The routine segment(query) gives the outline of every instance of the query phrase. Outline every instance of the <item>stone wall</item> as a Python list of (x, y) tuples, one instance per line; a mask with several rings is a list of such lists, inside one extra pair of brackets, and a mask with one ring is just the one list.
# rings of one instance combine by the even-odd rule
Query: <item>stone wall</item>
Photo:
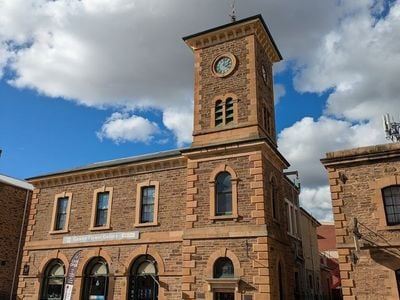
[[(27, 192), (26, 190), (0, 182), (0, 200), (1, 204), (0, 217), (0, 299), (8, 299), (13, 281), (13, 276), (16, 263), (19, 264), (17, 257), (18, 248), (26, 198)], [(16, 288), (17, 282), (16, 281), (15, 286)]]
[[(382, 189), (389, 186), (400, 184), (400, 144), (387, 144), (328, 153), (326, 158), (322, 160), (328, 172), (336, 232), (336, 240), (338, 249), (340, 269), (340, 276), (342, 280), (343, 294), (345, 299), (398, 299), (399, 295), (396, 280), (395, 271), (400, 269), (400, 257), (398, 251), (400, 244), (400, 226), (387, 226), (382, 197)], [(358, 243), (360, 250), (356, 250), (353, 232), (354, 226), (354, 217), (359, 222), (358, 227), (362, 237)]]

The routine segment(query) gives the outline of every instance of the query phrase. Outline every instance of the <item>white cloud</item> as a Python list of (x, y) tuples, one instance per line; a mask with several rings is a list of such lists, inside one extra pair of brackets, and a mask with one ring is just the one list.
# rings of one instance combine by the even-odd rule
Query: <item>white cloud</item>
[[(400, 65), (400, 3), (396, 2), (386, 17), (377, 21), (370, 10), (365, 9), (344, 19), (339, 26), (327, 34), (315, 52), (312, 59), (298, 74), (295, 79), (296, 88), (300, 91), (313, 92), (323, 92), (331, 88), (335, 90), (329, 96), (326, 113), (351, 120), (369, 120), (388, 111), (400, 111), (400, 103), (399, 99), (400, 87), (398, 80)], [(381, 4), (377, 8), (381, 10)]]
[[(180, 37), (229, 22), (229, 2), (207, 0), (201, 1), (171, 0), (167, 1), (145, 0), (59, 0), (55, 1), (39, 0), (2, 0), (0, 4), (0, 45), (5, 41), (10, 42), (15, 46), (11, 49), (1, 46), (2, 51), (13, 57), (8, 66), (15, 72), (16, 76), (8, 79), (16, 87), (33, 89), (46, 96), (59, 97), (92, 107), (143, 108), (155, 108), (166, 112), (165, 125), (177, 134), (177, 143), (183, 143), (189, 141), (187, 133), (191, 124), (186, 124), (185, 130), (172, 124), (174, 119), (166, 109), (178, 110), (192, 105), (193, 84), (192, 69), (192, 53), (182, 41)], [(321, 1), (317, 0), (304, 0), (300, 3), (287, 0), (267, 4), (264, 0), (252, 0), (238, 4), (239, 18), (262, 12), (285, 56), (289, 57), (300, 57), (310, 49), (318, 40), (320, 35), (330, 30), (341, 12), (341, 8), (336, 5), (336, 0)], [(280, 18), (282, 10), (287, 14), (287, 18)], [(314, 14), (309, 14), (311, 8)]]
[(186, 109), (182, 110), (172, 109), (166, 109), (163, 114), (163, 122), (168, 129), (172, 131), (175, 135), (177, 139), (177, 143), (178, 147), (182, 147), (185, 144), (189, 144), (192, 140), (192, 134), (193, 114), (192, 110), (188, 110)]
[[(328, 181), (327, 174), (319, 159), (325, 157), (326, 152), (375, 144), (380, 144), (385, 142), (383, 131), (379, 126), (381, 122), (379, 119), (366, 123), (354, 125), (347, 121), (343, 121), (330, 118), (324, 116), (317, 120), (307, 117), (297, 122), (292, 126), (283, 130), (279, 135), (278, 141), (279, 149), (284, 156), (288, 159), (293, 168), (299, 171), (302, 188), (301, 194), (302, 204), (318, 217), (324, 215), (328, 216), (331, 212), (331, 206), (326, 207), (326, 201), (330, 195), (324, 188)], [(321, 196), (321, 207), (315, 204)], [(315, 205), (315, 209), (310, 205)]]
[(400, 67), (400, 2), (394, 2), (386, 17), (377, 19), (375, 15), (383, 13), (384, 1), (365, 1), (347, 1), (344, 6), (346, 13), (338, 24), (323, 36), (315, 49), (310, 49), (309, 55), (301, 55), (297, 57), (297, 71), (294, 82), (297, 90), (301, 92), (329, 93), (324, 115), (317, 120), (305, 118), (282, 131), (279, 136), (279, 148), (294, 167), (300, 171), (303, 187), (301, 198), (302, 204), (319, 218), (325, 218), (330, 215), (329, 196), (326, 171), (317, 159), (324, 157), (326, 152), (342, 149), (385, 143), (381, 122), (381, 115), (387, 112), (399, 114), (400, 110), (398, 75)]
[(284, 85), (280, 84), (274, 84), (274, 97), (275, 105), (277, 105), (280, 101), (280, 99), (286, 95), (286, 90)]
[[(154, 108), (163, 112), (163, 125), (175, 134), (178, 147), (190, 142), (192, 129), (193, 60), (191, 52), (181, 40), (183, 36), (229, 22), (229, 1), (199, 0), (176, 0), (161, 1), (151, 0), (56, 0), (0, 0), (0, 71), (6, 66), (17, 74), (7, 80), (16, 87), (33, 89), (46, 96), (59, 97), (93, 107), (110, 107), (128, 111), (131, 115), (117, 113), (104, 123), (99, 133), (100, 138), (110, 138), (117, 142), (130, 141), (149, 142), (162, 126), (132, 114), (139, 108)], [(295, 168), (300, 170), (304, 189), (321, 189), (326, 182), (325, 172), (318, 160), (327, 151), (382, 142), (380, 119), (382, 113), (400, 111), (398, 72), (400, 65), (400, 5), (397, 0), (386, 17), (378, 21), (373, 15), (382, 13), (385, 1), (365, 0), (353, 1), (321, 0), (281, 1), (250, 0), (238, 2), (238, 18), (262, 13), (286, 62), (277, 65), (274, 70), (277, 74), (290, 66), (294, 68), (296, 89), (301, 92), (331, 93), (323, 117), (317, 120), (306, 118), (281, 132), (279, 140), (280, 149)], [(277, 83), (275, 90), (276, 104), (285, 94), (285, 87)]]
[(103, 124), (101, 130), (96, 134), (100, 139), (107, 138), (112, 140), (117, 143), (130, 142), (143, 142), (147, 143), (151, 141), (156, 133), (158, 133), (159, 129), (156, 123), (150, 121), (142, 117), (134, 115), (130, 116), (126, 114), (117, 113), (113, 113), (109, 119)]
[(278, 140), (279, 149), (294, 168), (299, 169), (302, 182), (305, 186), (310, 187), (323, 186), (327, 181), (326, 173), (319, 159), (324, 157), (326, 152), (342, 149), (384, 143), (385, 139), (383, 129), (376, 129), (377, 125), (375, 121), (368, 123), (351, 125), (352, 123), (325, 117), (316, 120), (306, 117), (292, 126), (281, 131)]
[(330, 189), (328, 185), (320, 187), (314, 188), (302, 188), (300, 196), (300, 202), (303, 207), (308, 211), (312, 213), (314, 217), (320, 220), (332, 220), (332, 211)]

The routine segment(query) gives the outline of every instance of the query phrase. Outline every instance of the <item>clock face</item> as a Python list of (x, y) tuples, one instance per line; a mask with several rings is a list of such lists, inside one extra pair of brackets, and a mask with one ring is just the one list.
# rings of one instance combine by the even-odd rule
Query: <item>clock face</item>
[(267, 84), (267, 72), (264, 65), (262, 65), (262, 76), (265, 84), (266, 82)]
[(233, 63), (231, 58), (227, 56), (223, 56), (217, 60), (215, 64), (215, 72), (219, 74), (224, 75), (228, 73), (231, 69), (233, 67)]

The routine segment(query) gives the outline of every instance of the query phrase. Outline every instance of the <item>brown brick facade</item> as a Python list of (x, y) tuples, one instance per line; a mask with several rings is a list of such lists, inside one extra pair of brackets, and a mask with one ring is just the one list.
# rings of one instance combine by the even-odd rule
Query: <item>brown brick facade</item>
[[(382, 194), (382, 188), (400, 185), (400, 147), (398, 143), (360, 148), (328, 153), (322, 161), (328, 171), (336, 231), (336, 241), (339, 255), (340, 275), (342, 279), (343, 293), (345, 299), (399, 299), (398, 285), (395, 272), (400, 269), (399, 257), (400, 233), (398, 225), (391, 226), (387, 225)], [(359, 250), (355, 246), (354, 233), (354, 218), (357, 218), (361, 238), (358, 242)]]
[[(83, 256), (78, 266), (73, 295), (73, 300), (82, 299), (85, 282), (85, 273), (92, 258), (102, 257), (108, 267), (108, 299), (128, 299), (135, 262), (144, 255), (152, 258), (157, 266), (158, 300), (197, 299), (214, 300), (216, 293), (228, 293), (236, 300), (294, 299), (294, 256), (291, 241), (287, 234), (287, 218), (284, 202), (287, 193), (298, 196), (298, 189), (287, 183), (283, 171), (289, 165), (276, 148), (272, 86), (272, 63), (281, 59), (260, 16), (257, 16), (184, 39), (194, 51), (195, 69), (194, 142), (191, 148), (152, 156), (127, 159), (85, 167), (68, 172), (33, 178), (36, 189), (33, 196), (23, 260), (30, 267), (27, 275), (21, 273), (18, 292), (21, 299), (37, 299), (41, 295), (45, 274), (49, 263), (57, 258), (67, 268), (73, 254), (83, 249)], [(141, 193), (138, 189), (147, 183), (157, 185), (157, 214), (151, 223), (141, 223), (138, 204)], [(234, 124), (215, 129), (212, 117), (215, 98), (230, 95), (234, 101)], [(230, 174), (232, 212), (216, 214), (216, 178), (222, 171)], [(109, 224), (103, 228), (93, 228), (95, 191), (109, 191)], [(69, 195), (71, 201), (67, 231), (54, 231), (54, 213), (58, 195)], [(230, 76), (214, 76), (212, 69), (215, 58), (226, 52), (232, 53), (238, 62)], [(138, 239), (67, 242), (68, 238), (86, 235), (90, 237), (102, 233), (107, 233), (138, 232)], [(229, 260), (234, 271), (228, 278), (216, 278), (214, 267), (220, 258)], [(271, 124), (270, 132), (266, 132), (263, 116), (258, 113), (265, 104), (270, 111)], [(261, 71), (257, 67), (260, 61), (268, 70), (269, 82), (260, 82)], [(275, 183), (277, 216), (273, 218), (271, 180)]]
[[(14, 276), (16, 265), (20, 266), (20, 261), (18, 257), (18, 253), (21, 254), (22, 249), (19, 249), (20, 243), (21, 231), (27, 198), (30, 197), (30, 191), (20, 187), (4, 182), (0, 181), (0, 200), (1, 204), (0, 217), (0, 299), (9, 299), (11, 293), (15, 294), (18, 281), (18, 278), (14, 278)], [(22, 234), (24, 237), (25, 233), (23, 230)], [(14, 287), (13, 291), (10, 290)]]

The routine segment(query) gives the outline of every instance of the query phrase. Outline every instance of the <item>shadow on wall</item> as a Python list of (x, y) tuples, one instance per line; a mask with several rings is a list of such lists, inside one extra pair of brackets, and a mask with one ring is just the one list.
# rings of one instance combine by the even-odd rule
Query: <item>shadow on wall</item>
[(384, 249), (380, 248), (382, 249), (370, 249), (370, 255), (373, 260), (377, 263), (379, 264), (395, 271), (400, 269), (400, 253), (398, 249), (392, 248)]

